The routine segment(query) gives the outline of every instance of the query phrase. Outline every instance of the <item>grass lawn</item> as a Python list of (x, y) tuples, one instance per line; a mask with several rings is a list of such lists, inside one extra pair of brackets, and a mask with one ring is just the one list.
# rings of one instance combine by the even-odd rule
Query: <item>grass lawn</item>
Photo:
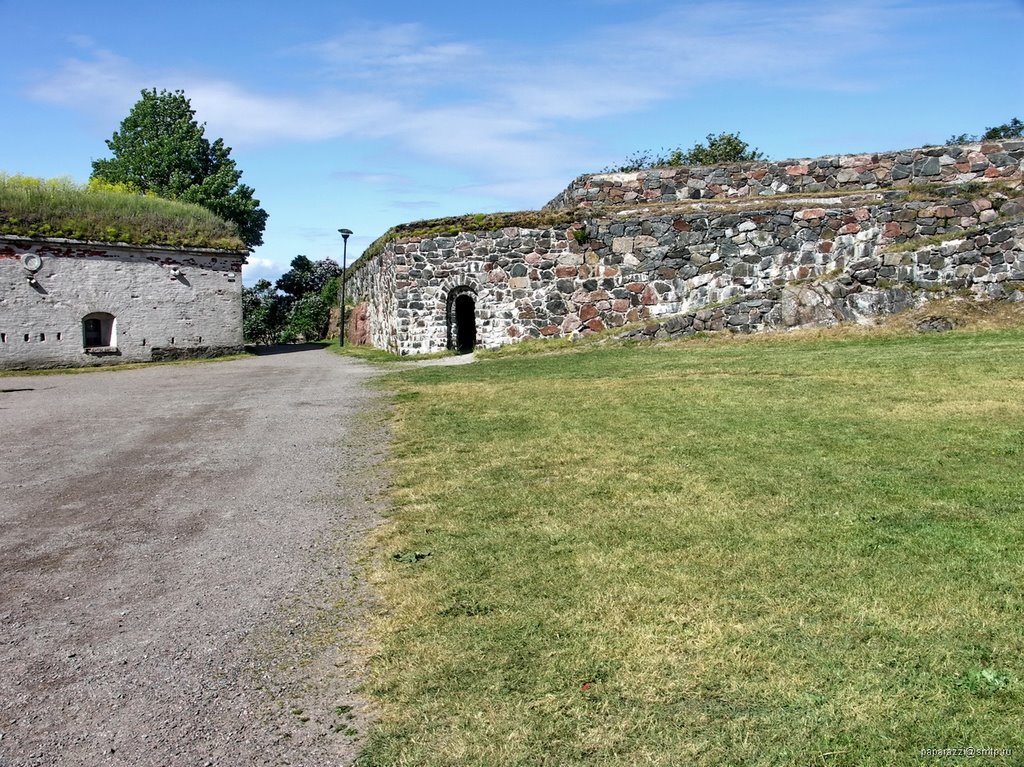
[(1024, 756), (1024, 480), (1024, 329), (927, 335), (759, 339), (745, 342), (593, 347), (583, 352), (499, 358), (464, 367), (411, 369), (384, 379), (397, 396), (392, 520), (378, 534), (377, 577), (385, 606), (368, 689), (382, 707), (361, 765), (895, 765), (952, 762), (920, 753), (929, 748), (1013, 749), (1013, 755), (977, 758), (985, 764), (1018, 764)]
[(442, 351), (426, 354), (402, 356), (367, 345), (358, 345), (349, 343), (342, 347), (336, 338), (327, 343), (327, 348), (333, 353), (358, 359), (371, 363), (385, 365), (393, 363), (412, 363), (456, 355), (451, 351)]

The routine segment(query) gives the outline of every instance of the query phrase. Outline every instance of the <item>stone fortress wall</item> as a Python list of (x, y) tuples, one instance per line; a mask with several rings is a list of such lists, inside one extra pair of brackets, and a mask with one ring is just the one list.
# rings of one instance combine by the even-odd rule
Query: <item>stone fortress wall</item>
[[(957, 291), (990, 297), (1024, 297), (1024, 201), (1020, 189), (1024, 168), (1024, 142), (989, 143), (875, 155), (598, 175), (579, 178), (556, 200), (567, 208), (567, 223), (540, 228), (510, 227), (495, 231), (464, 231), (454, 235), (400, 237), (386, 242), (377, 254), (356, 264), (353, 273), (354, 294), (366, 297), (372, 344), (405, 355), (449, 348), (454, 340), (452, 297), (469, 293), (475, 305), (477, 344), (492, 347), (530, 337), (577, 336), (635, 323), (646, 323), (632, 334), (678, 335), (705, 330), (753, 331), (761, 328), (863, 319)], [(940, 197), (907, 194), (912, 178), (946, 182)], [(849, 186), (829, 195), (831, 181)], [(810, 197), (793, 197), (793, 185)], [(794, 183), (774, 185), (783, 177)]]
[(1024, 149), (1024, 141), (1010, 141), (922, 148), (892, 152), (777, 161), (762, 161), (691, 167), (682, 166), (623, 173), (586, 174), (573, 181), (569, 187), (546, 205), (545, 209), (645, 202), (671, 202), (681, 200), (765, 196), (800, 192), (807, 193), (899, 187), (919, 183), (961, 184), (1002, 179), (1018, 183), (1024, 174), (1020, 154)]
[[(241, 307), (241, 268), (245, 255), (226, 251), (141, 247), (0, 236), (0, 369), (15, 369), (89, 365), (217, 355), (243, 350)], [(113, 331), (101, 346), (86, 347), (82, 321), (91, 315), (108, 318), (108, 329)], [(25, 257), (38, 256), (38, 270), (27, 269)]]

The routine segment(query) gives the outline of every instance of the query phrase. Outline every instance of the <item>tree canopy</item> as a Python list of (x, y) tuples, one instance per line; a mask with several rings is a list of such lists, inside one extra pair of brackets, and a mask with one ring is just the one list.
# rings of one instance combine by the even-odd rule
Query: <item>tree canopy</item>
[(623, 164), (606, 170), (618, 172), (628, 172), (657, 167), (708, 165), (733, 162), (752, 161), (765, 158), (757, 148), (750, 149), (748, 143), (741, 139), (739, 133), (723, 133), (716, 134), (708, 133), (704, 142), (697, 142), (689, 150), (683, 150), (681, 146), (671, 150), (662, 149), (659, 154), (648, 150), (639, 151), (628, 156)]
[(239, 182), (242, 174), (230, 156), (231, 149), (219, 138), (211, 143), (205, 136), (205, 125), (196, 123), (195, 113), (183, 91), (154, 90), (141, 91), (141, 97), (106, 144), (114, 156), (92, 161), (92, 178), (125, 185), (137, 190), (200, 205), (235, 225), (242, 240), (249, 247), (261, 245), (268, 214), (261, 208), (252, 188)]
[(261, 345), (268, 345), (277, 343), (287, 320), (287, 314), (274, 285), (266, 279), (260, 279), (253, 287), (244, 287), (242, 291), (243, 333), (246, 342)]
[(285, 272), (273, 285), (267, 280), (259, 280), (253, 287), (243, 288), (243, 325), (246, 342), (261, 344), (287, 343), (298, 340), (313, 341), (326, 337), (331, 307), (336, 304), (340, 284), (341, 266), (331, 258), (314, 262), (302, 254), (292, 259), (290, 271)]
[(1024, 122), (1014, 116), (1009, 122), (993, 127), (987, 127), (982, 135), (961, 133), (950, 136), (945, 143), (948, 145), (969, 143), (988, 140), (1000, 140), (1024, 137)]

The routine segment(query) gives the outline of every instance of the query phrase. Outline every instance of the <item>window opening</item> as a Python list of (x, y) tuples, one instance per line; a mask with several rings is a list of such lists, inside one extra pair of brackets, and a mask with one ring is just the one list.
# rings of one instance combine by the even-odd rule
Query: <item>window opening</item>
[(113, 315), (106, 313), (92, 313), (82, 319), (82, 330), (83, 344), (85, 348), (111, 348), (116, 346), (116, 320)]

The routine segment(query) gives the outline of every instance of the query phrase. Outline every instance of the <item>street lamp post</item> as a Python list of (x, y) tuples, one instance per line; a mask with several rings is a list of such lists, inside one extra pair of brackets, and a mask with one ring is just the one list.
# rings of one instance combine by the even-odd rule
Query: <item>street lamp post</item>
[(348, 238), (353, 234), (352, 230), (345, 228), (338, 230), (343, 239), (343, 258), (341, 282), (340, 323), (340, 337), (339, 342), (341, 347), (345, 346), (346, 323), (346, 276), (347, 268), (347, 244)]

